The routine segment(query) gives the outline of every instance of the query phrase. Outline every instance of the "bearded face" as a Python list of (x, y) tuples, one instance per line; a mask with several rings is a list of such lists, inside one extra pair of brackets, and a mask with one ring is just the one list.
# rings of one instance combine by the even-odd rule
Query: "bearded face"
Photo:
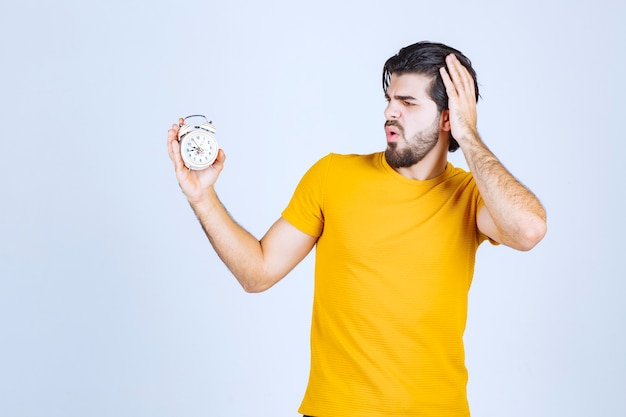
[(386, 121), (385, 126), (387, 145), (385, 156), (388, 163), (393, 169), (402, 169), (412, 167), (424, 159), (427, 154), (437, 147), (442, 127), (442, 114), (437, 105), (430, 96), (430, 88), (433, 78), (423, 74), (410, 73), (406, 74), (391, 74), (389, 84), (384, 96), (388, 103), (384, 113)]
[(393, 168), (405, 168), (413, 166), (419, 162), (436, 146), (439, 136), (439, 117), (436, 117), (431, 125), (424, 129), (413, 134), (414, 135), (408, 139), (402, 125), (396, 120), (387, 120), (385, 123), (385, 129), (389, 137), (390, 134), (394, 137), (394, 141), (389, 141), (385, 153), (385, 157), (389, 165)]

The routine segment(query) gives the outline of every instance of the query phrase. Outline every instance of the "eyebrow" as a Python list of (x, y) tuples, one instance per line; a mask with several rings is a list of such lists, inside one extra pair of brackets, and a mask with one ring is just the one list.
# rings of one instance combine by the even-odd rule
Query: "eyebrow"
[[(395, 94), (394, 99), (402, 101), (420, 101), (419, 99), (412, 96), (396, 95)], [(390, 98), (388, 94), (386, 92), (385, 94), (385, 98), (389, 99)]]

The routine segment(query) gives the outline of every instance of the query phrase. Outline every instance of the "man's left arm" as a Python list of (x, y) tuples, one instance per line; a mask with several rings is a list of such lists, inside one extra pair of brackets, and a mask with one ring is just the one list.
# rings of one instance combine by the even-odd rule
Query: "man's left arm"
[(480, 231), (496, 241), (519, 250), (530, 250), (542, 239), (547, 230), (545, 210), (535, 195), (517, 180), (500, 162), (481, 140), (476, 127), (476, 101), (473, 77), (453, 54), (446, 58), (448, 70), (441, 68), (440, 72), (445, 85), (449, 99), (449, 120), (451, 133), (459, 144), (478, 187), (480, 193), (484, 201), (484, 205), (477, 215), (477, 223)]

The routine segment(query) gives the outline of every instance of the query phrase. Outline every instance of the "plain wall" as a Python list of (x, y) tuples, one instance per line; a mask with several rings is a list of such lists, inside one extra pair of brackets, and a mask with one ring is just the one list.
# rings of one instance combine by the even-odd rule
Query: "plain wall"
[[(16, 417), (131, 416), (295, 416), (308, 378), (308, 339), (312, 297), (313, 253), (268, 293), (245, 294), (211, 248), (177, 184), (165, 147), (166, 130), (181, 116), (203, 113), (213, 120), (228, 161), (217, 186), (220, 197), (236, 220), (259, 238), (280, 215), (304, 171), (326, 153), (368, 153), (385, 149), (381, 65), (402, 47), (420, 40), (445, 42), (469, 55), (478, 73), (482, 97), (478, 107), (480, 134), (496, 156), (546, 204), (549, 220), (548, 236), (532, 251), (525, 253), (486, 244), (479, 249), (465, 337), (471, 408), (474, 416), (626, 416), (625, 293), (623, 196), (624, 112), (626, 42), (624, 1), (417, 2), (331, 1), (129, 1), (87, 2), (4, 1), (0, 7), (0, 125), (2, 141), (0, 177), (0, 415)], [(460, 151), (450, 156), (455, 165), (465, 166)]]

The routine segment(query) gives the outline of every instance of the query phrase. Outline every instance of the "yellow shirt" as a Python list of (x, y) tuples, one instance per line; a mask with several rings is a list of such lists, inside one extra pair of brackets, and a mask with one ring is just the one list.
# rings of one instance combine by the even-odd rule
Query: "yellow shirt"
[(433, 179), (422, 181), (411, 180), (397, 173), (387, 164), (383, 152), (369, 155), (344, 155), (330, 154), (314, 164), (301, 180), (282, 217), (306, 234), (317, 236), (314, 296), (311, 335), (311, 366), (308, 386), (299, 412), (316, 417), (435, 416), (469, 416), (466, 392), (467, 374), (464, 362), (463, 334), (466, 321), (468, 292), (472, 279), (476, 249), (486, 237), (477, 230), (476, 215), (483, 202), (471, 174), (448, 163), (444, 173)]

